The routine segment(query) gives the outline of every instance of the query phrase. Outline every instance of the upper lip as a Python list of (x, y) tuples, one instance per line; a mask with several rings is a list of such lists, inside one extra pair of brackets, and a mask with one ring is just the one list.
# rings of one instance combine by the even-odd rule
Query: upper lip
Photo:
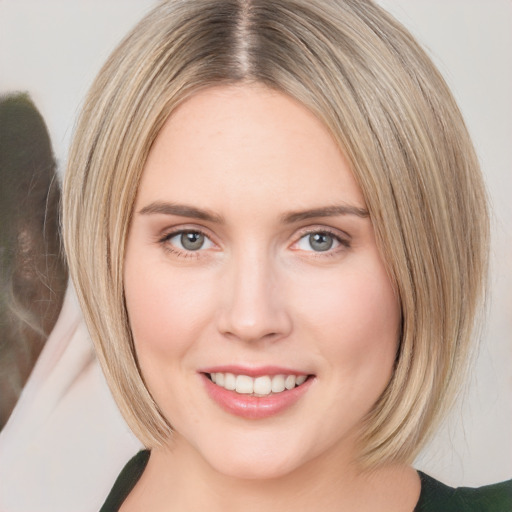
[(252, 377), (282, 375), (293, 375), (297, 376), (304, 375), (308, 375), (310, 373), (294, 369), (272, 365), (260, 366), (251, 366), (253, 367), (236, 365), (221, 365), (219, 366), (215, 366), (204, 368), (199, 370), (200, 373), (231, 373), (237, 375), (244, 375)]

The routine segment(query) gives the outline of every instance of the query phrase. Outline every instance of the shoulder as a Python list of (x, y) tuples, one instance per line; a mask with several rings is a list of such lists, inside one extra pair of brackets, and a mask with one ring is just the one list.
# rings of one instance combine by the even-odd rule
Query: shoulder
[(512, 480), (500, 483), (477, 488), (462, 487), (454, 488), (448, 486), (421, 472), (418, 472), (421, 480), (421, 495), (414, 512), (512, 512)]
[(116, 480), (100, 512), (114, 512), (118, 510), (142, 475), (149, 459), (150, 454), (150, 450), (143, 450), (136, 454), (125, 466)]

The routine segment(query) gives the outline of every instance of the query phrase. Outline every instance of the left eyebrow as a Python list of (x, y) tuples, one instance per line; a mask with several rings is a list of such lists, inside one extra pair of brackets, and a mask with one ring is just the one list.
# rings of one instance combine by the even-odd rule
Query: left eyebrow
[(361, 218), (365, 218), (369, 217), (369, 213), (366, 209), (349, 205), (340, 205), (338, 206), (331, 206), (301, 211), (287, 213), (283, 215), (282, 220), (283, 223), (289, 224), (308, 219), (320, 217), (328, 217), (344, 215), (353, 215)]

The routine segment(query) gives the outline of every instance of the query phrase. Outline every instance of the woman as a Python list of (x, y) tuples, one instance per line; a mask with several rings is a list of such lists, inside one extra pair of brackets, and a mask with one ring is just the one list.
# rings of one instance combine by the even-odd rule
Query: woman
[(119, 406), (132, 429), (151, 452), (142, 452), (126, 467), (103, 510), (196, 510), (201, 506), (256, 510), (456, 510), (472, 498), (474, 508), (487, 501), (489, 510), (502, 510), (511, 503), (509, 484), (477, 492), (454, 491), (413, 470), (409, 465), (453, 397), (462, 376), (475, 318), (481, 304), (487, 266), (488, 224), (485, 194), (474, 151), (459, 112), (442, 78), (409, 34), (380, 8), (367, 1), (211, 1), (164, 2), (140, 23), (111, 56), (92, 87), (75, 135), (64, 186), (64, 239), (71, 272), (101, 364)]

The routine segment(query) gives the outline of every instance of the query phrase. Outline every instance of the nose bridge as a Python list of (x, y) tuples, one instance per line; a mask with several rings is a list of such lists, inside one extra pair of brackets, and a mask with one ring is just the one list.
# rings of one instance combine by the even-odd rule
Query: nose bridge
[(276, 338), (287, 334), (291, 328), (291, 324), (283, 291), (279, 284), (279, 272), (275, 258), (256, 244), (246, 245), (235, 253), (230, 262), (225, 281), (225, 289), (220, 291), (224, 296), (219, 328), (225, 334), (229, 334), (243, 340), (250, 341), (265, 338)]

